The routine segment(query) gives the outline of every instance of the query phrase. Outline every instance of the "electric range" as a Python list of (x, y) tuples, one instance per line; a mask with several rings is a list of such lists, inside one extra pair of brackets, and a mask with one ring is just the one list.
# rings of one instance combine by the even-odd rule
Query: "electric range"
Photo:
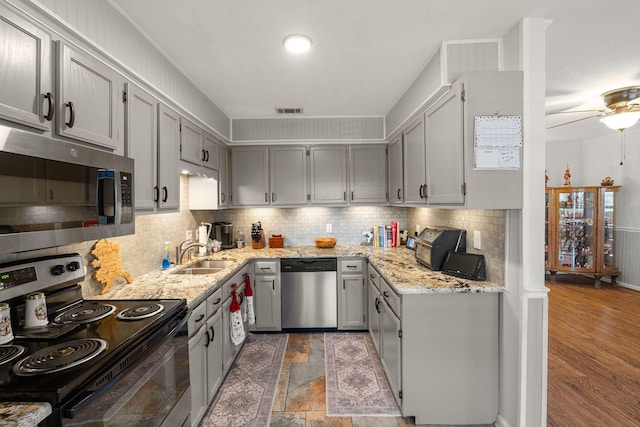
[[(10, 342), (0, 346), (0, 401), (34, 401), (51, 403), (53, 410), (51, 425), (67, 425), (65, 418), (73, 418), (81, 409), (97, 399), (140, 364), (160, 345), (173, 336), (182, 334), (186, 343), (186, 320), (187, 308), (185, 299), (121, 300), (84, 300), (79, 282), (84, 280), (85, 273), (81, 257), (77, 253), (39, 258), (0, 265), (0, 301), (9, 303), (11, 310), (11, 323), (14, 339)], [(38, 291), (45, 294), (48, 324), (44, 326), (24, 328), (25, 295)], [(187, 369), (186, 385), (183, 377), (171, 381), (183, 382), (178, 391), (188, 390), (188, 355), (176, 362), (181, 370)], [(170, 350), (176, 354), (186, 354), (186, 347), (181, 344)]]

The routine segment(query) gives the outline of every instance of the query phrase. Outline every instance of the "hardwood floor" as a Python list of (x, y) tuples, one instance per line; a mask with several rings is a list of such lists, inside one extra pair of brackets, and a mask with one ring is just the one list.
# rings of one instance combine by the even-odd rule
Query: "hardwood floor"
[(558, 283), (546, 282), (551, 290), (549, 297), (549, 359), (548, 382), (548, 426), (553, 427), (575, 426), (588, 427), (612, 426), (621, 427), (640, 425), (640, 292), (619, 287), (614, 288), (604, 283), (602, 289), (594, 289), (592, 280), (570, 275), (558, 275)]

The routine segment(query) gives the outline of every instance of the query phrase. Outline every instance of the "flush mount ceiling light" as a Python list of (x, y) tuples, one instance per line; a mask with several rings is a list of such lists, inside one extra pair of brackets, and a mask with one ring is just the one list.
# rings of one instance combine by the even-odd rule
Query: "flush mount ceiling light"
[(283, 41), (283, 45), (290, 53), (297, 54), (301, 54), (307, 52), (310, 48), (312, 44), (311, 38), (303, 34), (292, 34), (285, 37)]
[(613, 110), (599, 120), (611, 129), (623, 131), (637, 123), (640, 118), (640, 87), (634, 86), (614, 90), (604, 93), (602, 96), (608, 109)]

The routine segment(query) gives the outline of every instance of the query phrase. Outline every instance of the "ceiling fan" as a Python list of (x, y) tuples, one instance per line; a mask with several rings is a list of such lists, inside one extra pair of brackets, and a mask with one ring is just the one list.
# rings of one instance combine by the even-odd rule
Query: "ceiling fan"
[(565, 111), (549, 113), (548, 115), (563, 114), (588, 113), (596, 113), (591, 115), (548, 127), (550, 129), (594, 118), (599, 117), (601, 122), (612, 129), (623, 131), (627, 128), (633, 126), (640, 118), (640, 86), (631, 86), (617, 89), (615, 89), (601, 94), (607, 109), (595, 110), (583, 110)]

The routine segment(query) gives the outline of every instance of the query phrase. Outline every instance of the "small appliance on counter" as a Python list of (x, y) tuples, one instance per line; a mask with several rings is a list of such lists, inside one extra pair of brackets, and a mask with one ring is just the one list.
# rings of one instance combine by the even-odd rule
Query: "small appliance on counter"
[(271, 235), (269, 238), (269, 247), (272, 248), (284, 248), (284, 236), (280, 235)]
[(483, 281), (487, 279), (486, 274), (486, 267), (484, 255), (461, 252), (450, 252), (447, 253), (442, 268), (443, 273), (471, 280)]
[(415, 255), (417, 262), (424, 265), (434, 271), (440, 271), (446, 256), (449, 251), (456, 252), (466, 252), (466, 230), (446, 227), (425, 227), (415, 239)]
[(221, 249), (231, 249), (235, 247), (234, 236), (234, 228), (233, 224), (226, 222), (214, 222), (211, 231), (211, 239), (221, 242)]

